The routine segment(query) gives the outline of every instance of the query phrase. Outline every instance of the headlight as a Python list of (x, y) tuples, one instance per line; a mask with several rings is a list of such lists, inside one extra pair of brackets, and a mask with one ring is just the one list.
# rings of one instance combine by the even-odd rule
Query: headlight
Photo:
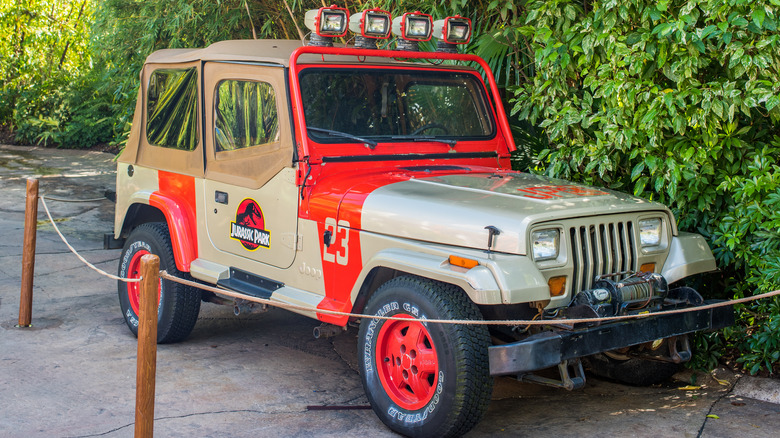
[(641, 246), (655, 246), (659, 245), (661, 238), (661, 228), (662, 222), (660, 218), (654, 218), (652, 219), (644, 219), (639, 221), (640, 237)]
[(559, 231), (556, 229), (547, 229), (545, 230), (535, 231), (531, 233), (533, 257), (535, 261), (540, 261), (556, 259), (558, 257), (559, 249)]

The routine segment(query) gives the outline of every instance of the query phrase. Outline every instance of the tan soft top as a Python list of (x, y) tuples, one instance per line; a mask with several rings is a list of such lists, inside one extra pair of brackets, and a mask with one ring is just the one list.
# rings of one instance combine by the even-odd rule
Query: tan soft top
[(216, 42), (205, 48), (189, 49), (164, 49), (156, 51), (147, 57), (146, 63), (177, 63), (197, 61), (233, 61), (266, 62), (288, 66), (291, 53), (297, 48), (303, 45), (300, 40), (280, 40), (262, 39), (260, 40), (231, 40)]
[[(170, 64), (205, 61), (259, 62), (277, 64), (285, 67), (289, 67), (290, 56), (294, 50), (305, 45), (299, 40), (258, 39), (260, 40), (227, 40), (214, 43), (205, 48), (161, 49), (150, 54), (146, 59), (145, 64)], [(307, 63), (355, 62), (355, 55), (328, 55), (327, 62), (323, 56), (315, 54), (304, 54), (298, 62)], [(394, 65), (403, 64), (415, 65), (414, 63), (382, 57), (369, 57), (360, 58), (360, 64)], [(471, 67), (442, 65), (438, 68), (449, 69), (471, 69)], [(336, 43), (336, 47), (344, 45)]]

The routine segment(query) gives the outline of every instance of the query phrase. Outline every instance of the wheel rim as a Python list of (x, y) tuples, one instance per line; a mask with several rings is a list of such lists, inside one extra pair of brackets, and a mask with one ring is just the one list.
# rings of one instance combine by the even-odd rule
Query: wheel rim
[[(140, 282), (128, 282), (127, 285), (128, 299), (131, 307), (135, 315), (140, 315)], [(145, 250), (140, 250), (134, 254), (129, 264), (127, 278), (134, 279), (140, 279), (140, 268), (142, 255), (151, 254), (151, 253)], [(161, 281), (158, 287), (158, 307), (160, 301), (162, 284)]]
[[(436, 350), (429, 332), (425, 326), (419, 322), (390, 320), (384, 323), (379, 332), (377, 340), (376, 359), (379, 377), (385, 391), (393, 401), (403, 408), (409, 410), (416, 410), (425, 406), (435, 394), (438, 381), (439, 367)], [(397, 317), (413, 319), (410, 315), (398, 314)]]

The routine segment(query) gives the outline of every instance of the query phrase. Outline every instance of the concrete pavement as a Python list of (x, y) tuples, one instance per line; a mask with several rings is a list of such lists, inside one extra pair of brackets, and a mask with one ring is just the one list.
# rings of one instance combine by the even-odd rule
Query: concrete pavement
[[(136, 339), (128, 330), (119, 311), (115, 282), (94, 273), (67, 251), (40, 208), (33, 308), (33, 329), (17, 329), (26, 177), (39, 176), (42, 194), (80, 199), (98, 197), (114, 186), (113, 156), (95, 152), (0, 146), (0, 379), (0, 437), (128, 437), (133, 435), (135, 384)], [(354, 330), (329, 340), (314, 340), (311, 334), (315, 321), (280, 310), (234, 317), (231, 308), (204, 303), (193, 335), (183, 343), (159, 346), (155, 416), (156, 436), (243, 437), (331, 436), (336, 437), (393, 436), (369, 409), (356, 370), (356, 334)], [(590, 377), (585, 389), (573, 392), (523, 384), (509, 378), (497, 379), (490, 411), (470, 437), (497, 436), (571, 437), (580, 436), (695, 437), (774, 437), (780, 433), (780, 382), (772, 379), (742, 378), (720, 369), (717, 374), (722, 383), (705, 374), (697, 374), (696, 390), (678, 389), (690, 384), (691, 372), (676, 376), (684, 380), (647, 388), (630, 387)], [(66, 237), (88, 260), (114, 274), (120, 251), (102, 251), (102, 234), (112, 229), (114, 205), (106, 200), (74, 205), (50, 201), (49, 207)], [(321, 406), (348, 406), (352, 409), (320, 410)]]

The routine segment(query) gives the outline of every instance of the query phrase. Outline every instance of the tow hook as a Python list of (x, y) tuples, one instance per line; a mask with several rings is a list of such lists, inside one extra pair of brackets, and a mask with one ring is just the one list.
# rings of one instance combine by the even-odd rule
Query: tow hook
[(677, 336), (669, 338), (668, 342), (671, 361), (677, 364), (689, 361), (692, 355), (688, 336), (682, 335), (684, 336)]
[(326, 338), (330, 338), (345, 332), (347, 329), (346, 325), (343, 327), (327, 323), (323, 323), (313, 329), (313, 335), (315, 339)]
[(238, 316), (242, 313), (262, 313), (268, 311), (268, 306), (265, 304), (261, 304), (241, 299), (235, 299), (233, 303), (233, 307), (234, 315)]

